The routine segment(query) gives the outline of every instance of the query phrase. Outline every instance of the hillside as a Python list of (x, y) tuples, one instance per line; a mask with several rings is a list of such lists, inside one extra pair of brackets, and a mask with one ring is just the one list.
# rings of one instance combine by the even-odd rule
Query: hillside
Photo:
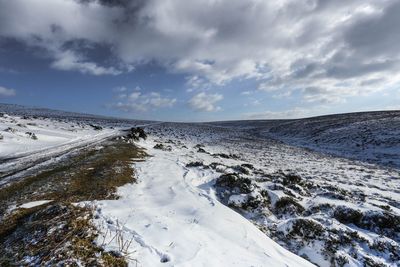
[(249, 133), (268, 138), (276, 139), (288, 144), (307, 148), (324, 153), (329, 153), (335, 155), (358, 160), (380, 164), (398, 168), (400, 167), (400, 111), (382, 111), (380, 112), (367, 112), (343, 114), (324, 116), (294, 120), (247, 121), (217, 122), (211, 124), (226, 127), (247, 129)]

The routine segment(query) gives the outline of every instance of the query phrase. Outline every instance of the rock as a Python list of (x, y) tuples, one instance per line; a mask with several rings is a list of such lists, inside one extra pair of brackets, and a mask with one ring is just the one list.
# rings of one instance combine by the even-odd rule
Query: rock
[(153, 148), (165, 151), (171, 151), (172, 149), (172, 147), (170, 146), (165, 146), (162, 144), (156, 144)]
[(18, 131), (14, 128), (8, 127), (8, 128), (4, 130), (4, 131), (12, 133), (16, 133)]
[(139, 141), (141, 139), (145, 140), (147, 137), (147, 135), (143, 129), (139, 127), (134, 127), (128, 130), (128, 134), (126, 136), (127, 138), (132, 140), (135, 141)]
[(95, 130), (99, 131), (103, 129), (102, 127), (97, 125), (89, 124), (89, 126), (90, 126)]
[(38, 139), (36, 135), (34, 134), (36, 133), (29, 132), (24, 133), (29, 136), (27, 137), (29, 137), (34, 140), (37, 140)]
[(198, 148), (197, 152), (202, 153), (206, 153), (208, 152), (203, 149), (203, 148), (199, 147), (201, 148)]

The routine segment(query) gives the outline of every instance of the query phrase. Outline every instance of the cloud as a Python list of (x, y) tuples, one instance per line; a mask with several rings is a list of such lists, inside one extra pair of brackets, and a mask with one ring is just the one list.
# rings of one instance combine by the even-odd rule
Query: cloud
[[(204, 90), (212, 86), (225, 84), (236, 79), (254, 79), (260, 84), (259, 89), (284, 96), (286, 92), (300, 92), (306, 102), (329, 102), (334, 98), (338, 101), (354, 95), (366, 94), (398, 84), (400, 80), (400, 46), (396, 45), (400, 40), (398, 28), (400, 24), (400, 2), (393, 0), (378, 1), (372, 0), (288, 0), (284, 1), (234, 0), (205, 1), (197, 0), (188, 1), (182, 0), (167, 1), (157, 0), (140, 1), (104, 0), (0, 0), (0, 35), (17, 39), (31, 45), (47, 49), (54, 61), (52, 66), (64, 70), (73, 70), (96, 75), (108, 74), (113, 75), (130, 70), (127, 66), (134, 66), (156, 61), (169, 71), (187, 74), (189, 88)], [(105, 67), (94, 58), (78, 53), (89, 44), (92, 48), (101, 45), (109, 47), (111, 55), (120, 61), (116, 65)], [(306, 92), (306, 87), (318, 87), (323, 89), (311, 97)], [(65, 45), (76, 40), (85, 40), (77, 48)], [(22, 25), (20, 18), (25, 18)]]
[(161, 108), (169, 108), (174, 106), (177, 100), (174, 98), (163, 97), (160, 93), (154, 92), (149, 93), (145, 94), (142, 93), (140, 88), (138, 86), (134, 89), (129, 91), (126, 87), (119, 87), (117, 90), (118, 93), (117, 98), (121, 100), (111, 105), (111, 107), (121, 110), (125, 112), (146, 112), (150, 110), (155, 110)]
[(243, 91), (239, 94), (244, 95), (248, 96), (246, 95), (250, 95), (254, 92), (250, 91)]
[(188, 102), (190, 107), (195, 110), (200, 111), (208, 112), (212, 112), (221, 110), (220, 106), (216, 106), (216, 103), (223, 99), (223, 96), (220, 94), (207, 94), (203, 92), (201, 92), (192, 97)]
[(64, 51), (57, 53), (55, 61), (51, 65), (53, 68), (61, 70), (75, 70), (86, 74), (86, 73), (98, 76), (99, 75), (118, 75), (122, 73), (122, 71), (117, 69), (113, 67), (106, 68), (101, 66), (99, 66), (95, 63), (91, 62), (86, 62), (81, 58), (71, 51)]
[(0, 97), (8, 97), (15, 96), (16, 94), (16, 90), (14, 89), (7, 88), (0, 86)]

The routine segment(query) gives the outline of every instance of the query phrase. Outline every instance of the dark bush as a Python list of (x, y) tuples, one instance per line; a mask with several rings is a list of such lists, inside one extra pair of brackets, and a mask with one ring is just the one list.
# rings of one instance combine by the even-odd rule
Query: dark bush
[(197, 152), (202, 153), (207, 153), (207, 151), (200, 147), (199, 147), (197, 151)]
[(195, 161), (197, 162), (191, 162), (187, 164), (186, 163), (186, 167), (200, 167), (205, 165), (201, 162), (199, 161)]
[(284, 175), (283, 179), (282, 184), (286, 186), (291, 185), (299, 184), (302, 180), (303, 179), (299, 176), (295, 174), (284, 174)]
[(313, 220), (307, 219), (296, 219), (292, 226), (292, 228), (290, 232), (289, 233), (290, 236), (295, 237), (300, 237), (301, 239), (305, 239), (307, 240), (312, 239), (316, 239), (324, 234), (324, 227), (320, 224)]
[(381, 211), (370, 211), (365, 213), (361, 221), (357, 226), (362, 227), (360, 228), (368, 229), (377, 233), (392, 236), (400, 233), (400, 216), (391, 213), (386, 211), (379, 212)]
[(241, 166), (251, 170), (254, 170), (255, 169), (253, 165), (252, 164), (244, 163), (246, 164), (241, 164)]
[(253, 196), (249, 195), (246, 202), (242, 203), (242, 208), (248, 210), (252, 210), (260, 208), (261, 209), (266, 208), (269, 203), (269, 197), (267, 198), (262, 195)]
[(147, 135), (143, 129), (139, 127), (135, 127), (137, 128), (131, 128), (128, 133), (126, 137), (135, 141), (139, 141), (141, 138), (145, 140), (147, 137)]
[(234, 170), (243, 174), (249, 175), (250, 173), (250, 171), (246, 168), (242, 166), (238, 165), (231, 168), (235, 169)]
[(346, 224), (353, 224), (357, 226), (360, 225), (363, 215), (360, 211), (347, 207), (343, 206), (339, 206), (335, 209), (334, 214), (334, 218), (338, 220), (340, 222)]
[(223, 174), (216, 180), (216, 184), (214, 184), (218, 187), (223, 187), (228, 188), (234, 192), (237, 188), (236, 193), (250, 193), (252, 190), (252, 186), (251, 181), (250, 179), (241, 177), (237, 174)]
[(304, 211), (305, 210), (303, 206), (296, 202), (296, 200), (291, 197), (281, 197), (275, 204), (275, 211), (280, 214), (288, 214), (292, 215), (297, 214), (302, 214)]

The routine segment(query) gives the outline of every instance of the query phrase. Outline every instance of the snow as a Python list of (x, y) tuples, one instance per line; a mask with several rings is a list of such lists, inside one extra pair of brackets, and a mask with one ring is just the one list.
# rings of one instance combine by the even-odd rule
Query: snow
[[(0, 132), (4, 138), (0, 142), (0, 159), (12, 158), (25, 156), (54, 149), (62, 150), (79, 145), (81, 145), (106, 138), (116, 133), (116, 129), (111, 129), (95, 130), (92, 126), (76, 123), (52, 120), (52, 119), (25, 118), (17, 116), (4, 115), (4, 117), (0, 117)], [(35, 133), (37, 140), (31, 139), (26, 133), (28, 132)], [(6, 129), (14, 129), (10, 131)]]
[[(9, 115), (3, 113), (0, 117), (0, 164), (0, 177), (8, 177), (0, 181), (0, 187), (20, 177), (14, 175), (14, 173), (24, 170), (33, 169), (49, 163), (61, 158), (70, 151), (98, 143), (119, 133), (119, 129), (103, 125), (101, 128), (95, 129), (97, 125), (92, 122), (83, 122), (66, 119), (43, 118)], [(23, 175), (22, 171), (19, 176)]]
[(238, 206), (239, 206), (243, 203), (246, 202), (247, 198), (248, 198), (246, 194), (241, 194), (237, 195), (233, 195), (229, 197), (228, 204), (232, 204)]
[[(172, 148), (170, 154), (177, 154), (182, 167), (189, 163), (200, 162), (199, 166), (191, 167), (185, 178), (190, 178), (191, 184), (208, 191), (210, 197), (215, 195), (213, 186), (216, 179), (223, 173), (236, 173), (235, 167), (244, 163), (253, 165), (254, 169), (248, 174), (241, 174), (241, 176), (251, 179), (257, 188), (247, 196), (252, 196), (264, 189), (270, 197), (270, 205), (253, 211), (248, 205), (236, 205), (228, 200), (233, 196), (232, 200), (247, 201), (244, 196), (237, 196), (238, 192), (227, 193), (228, 199), (224, 200), (224, 194), (220, 197), (212, 199), (221, 201), (230, 206), (284, 247), (298, 255), (303, 255), (320, 266), (328, 266), (331, 260), (339, 262), (348, 259), (350, 266), (362, 266), (367, 259), (373, 259), (377, 262), (385, 262), (384, 266), (396, 266), (398, 246), (398, 237), (387, 234), (388, 240), (394, 241), (384, 243), (391, 248), (383, 254), (374, 247), (374, 240), (379, 232), (376, 228), (362, 229), (352, 224), (341, 223), (334, 218), (333, 213), (340, 205), (363, 213), (364, 219), (371, 211), (381, 213), (383, 206), (390, 207), (390, 214), (397, 217), (400, 198), (399, 184), (400, 174), (397, 170), (378, 165), (336, 157), (284, 144), (259, 135), (253, 130), (249, 132), (240, 128), (227, 128), (201, 124), (164, 123), (147, 127), (150, 136), (155, 136), (158, 144), (168, 144)], [(288, 229), (293, 220), (307, 220), (322, 225), (322, 234), (311, 236), (309, 240), (305, 240), (297, 234), (284, 236), (284, 229)], [(305, 209), (305, 213), (297, 214), (280, 214), (274, 207), (279, 199), (290, 196)], [(293, 173), (301, 177), (302, 183), (310, 183), (312, 187), (283, 185), (281, 173)], [(339, 241), (340, 245), (332, 247), (329, 242), (337, 242), (337, 230), (352, 241)], [(327, 209), (318, 210), (319, 205), (329, 204)], [(235, 155), (230, 158), (219, 157), (218, 154)], [(362, 238), (353, 238), (350, 234), (354, 232)], [(198, 152), (198, 147), (207, 152)], [(389, 243), (396, 244), (392, 247)]]
[[(370, 125), (367, 119), (362, 124), (355, 122), (351, 125), (340, 125), (335, 129), (324, 122), (305, 129), (304, 121), (278, 122), (274, 131), (256, 122), (248, 123), (242, 122), (221, 126), (206, 124), (155, 123), (145, 126), (150, 138), (146, 141), (142, 141), (138, 144), (146, 149), (150, 157), (133, 165), (138, 183), (124, 185), (118, 189), (119, 200), (92, 201), (96, 208), (94, 222), (100, 231), (97, 243), (106, 249), (119, 252), (127, 258), (132, 266), (313, 266), (310, 262), (328, 267), (332, 255), (334, 260), (348, 259), (346, 266), (362, 266), (366, 264), (365, 259), (369, 258), (385, 266), (395, 266), (399, 256), (399, 234), (382, 234), (375, 229), (349, 223), (342, 223), (332, 214), (341, 206), (360, 212), (364, 215), (386, 212), (396, 216), (400, 216), (400, 174), (398, 170), (399, 146), (399, 116), (389, 117), (372, 123), (373, 133), (363, 130)], [(5, 160), (0, 170), (16, 168), (11, 163), (24, 164), (26, 158), (37, 158), (85, 145), (96, 145), (100, 150), (102, 140), (118, 133), (118, 129), (113, 129), (102, 123), (103, 130), (96, 130), (87, 122), (39, 118), (31, 119), (7, 115), (0, 118), (0, 132), (3, 138), (0, 142), (0, 159)], [(214, 184), (222, 173), (239, 173), (243, 177), (251, 179), (254, 190), (250, 193), (234, 192), (227, 197), (227, 203), (219, 196)], [(323, 233), (306, 240), (291, 231), (295, 222), (300, 220), (311, 222), (323, 228)], [(306, 210), (301, 214), (279, 214), (276, 209), (277, 201), (289, 196)], [(262, 189), (269, 197), (269, 204), (257, 210), (243, 208), (250, 197), (259, 196)], [(290, 172), (300, 176), (302, 184), (285, 184), (282, 177)], [(339, 244), (331, 251), (328, 241), (336, 241), (339, 232), (351, 240)], [(244, 163), (255, 166), (247, 175), (234, 168)], [(383, 252), (373, 247), (374, 242), (384, 235), (382, 241), (387, 248)], [(364, 133), (366, 146), (359, 149), (357, 142), (364, 142), (359, 133)], [(153, 148), (157, 144), (163, 144), (169, 151)], [(32, 207), (41, 203), (30, 202), (21, 206)], [(27, 135), (28, 131), (37, 135), (37, 141)], [(187, 167), (187, 163), (200, 162), (199, 166)], [(291, 252), (308, 257), (309, 262)], [(342, 157), (326, 155), (331, 152)], [(17, 131), (3, 131), (9, 127)], [(231, 154), (235, 156), (228, 158), (221, 156)], [(318, 152), (300, 147), (312, 148)], [(284, 142), (273, 140), (271, 136)], [(386, 160), (393, 161), (388, 166)], [(329, 207), (324, 211), (324, 204)]]
[[(120, 227), (124, 240), (134, 240), (127, 253), (131, 259), (130, 264), (135, 267), (138, 260), (138, 266), (263, 266), (267, 263), (271, 266), (314, 266), (300, 257), (293, 254), (280, 246), (265, 235), (249, 221), (234, 211), (220, 203), (216, 197), (209, 181), (216, 177), (208, 177), (213, 174), (206, 170), (200, 175), (196, 175), (186, 168), (181, 160), (179, 152), (174, 153), (153, 149), (155, 142), (149, 141), (140, 143), (153, 156), (143, 162), (135, 163), (135, 169), (139, 180), (139, 184), (129, 184), (119, 188), (118, 193), (122, 198), (115, 200), (96, 201), (97, 217), (96, 223), (103, 233), (116, 233)], [(98, 242), (106, 245), (107, 250), (117, 250), (121, 249), (112, 234), (98, 238)]]
[(53, 201), (54, 200), (42, 200), (38, 201), (34, 201), (22, 204), (23, 205), (18, 206), (18, 208), (22, 208), (27, 209), (42, 205), (46, 204)]

